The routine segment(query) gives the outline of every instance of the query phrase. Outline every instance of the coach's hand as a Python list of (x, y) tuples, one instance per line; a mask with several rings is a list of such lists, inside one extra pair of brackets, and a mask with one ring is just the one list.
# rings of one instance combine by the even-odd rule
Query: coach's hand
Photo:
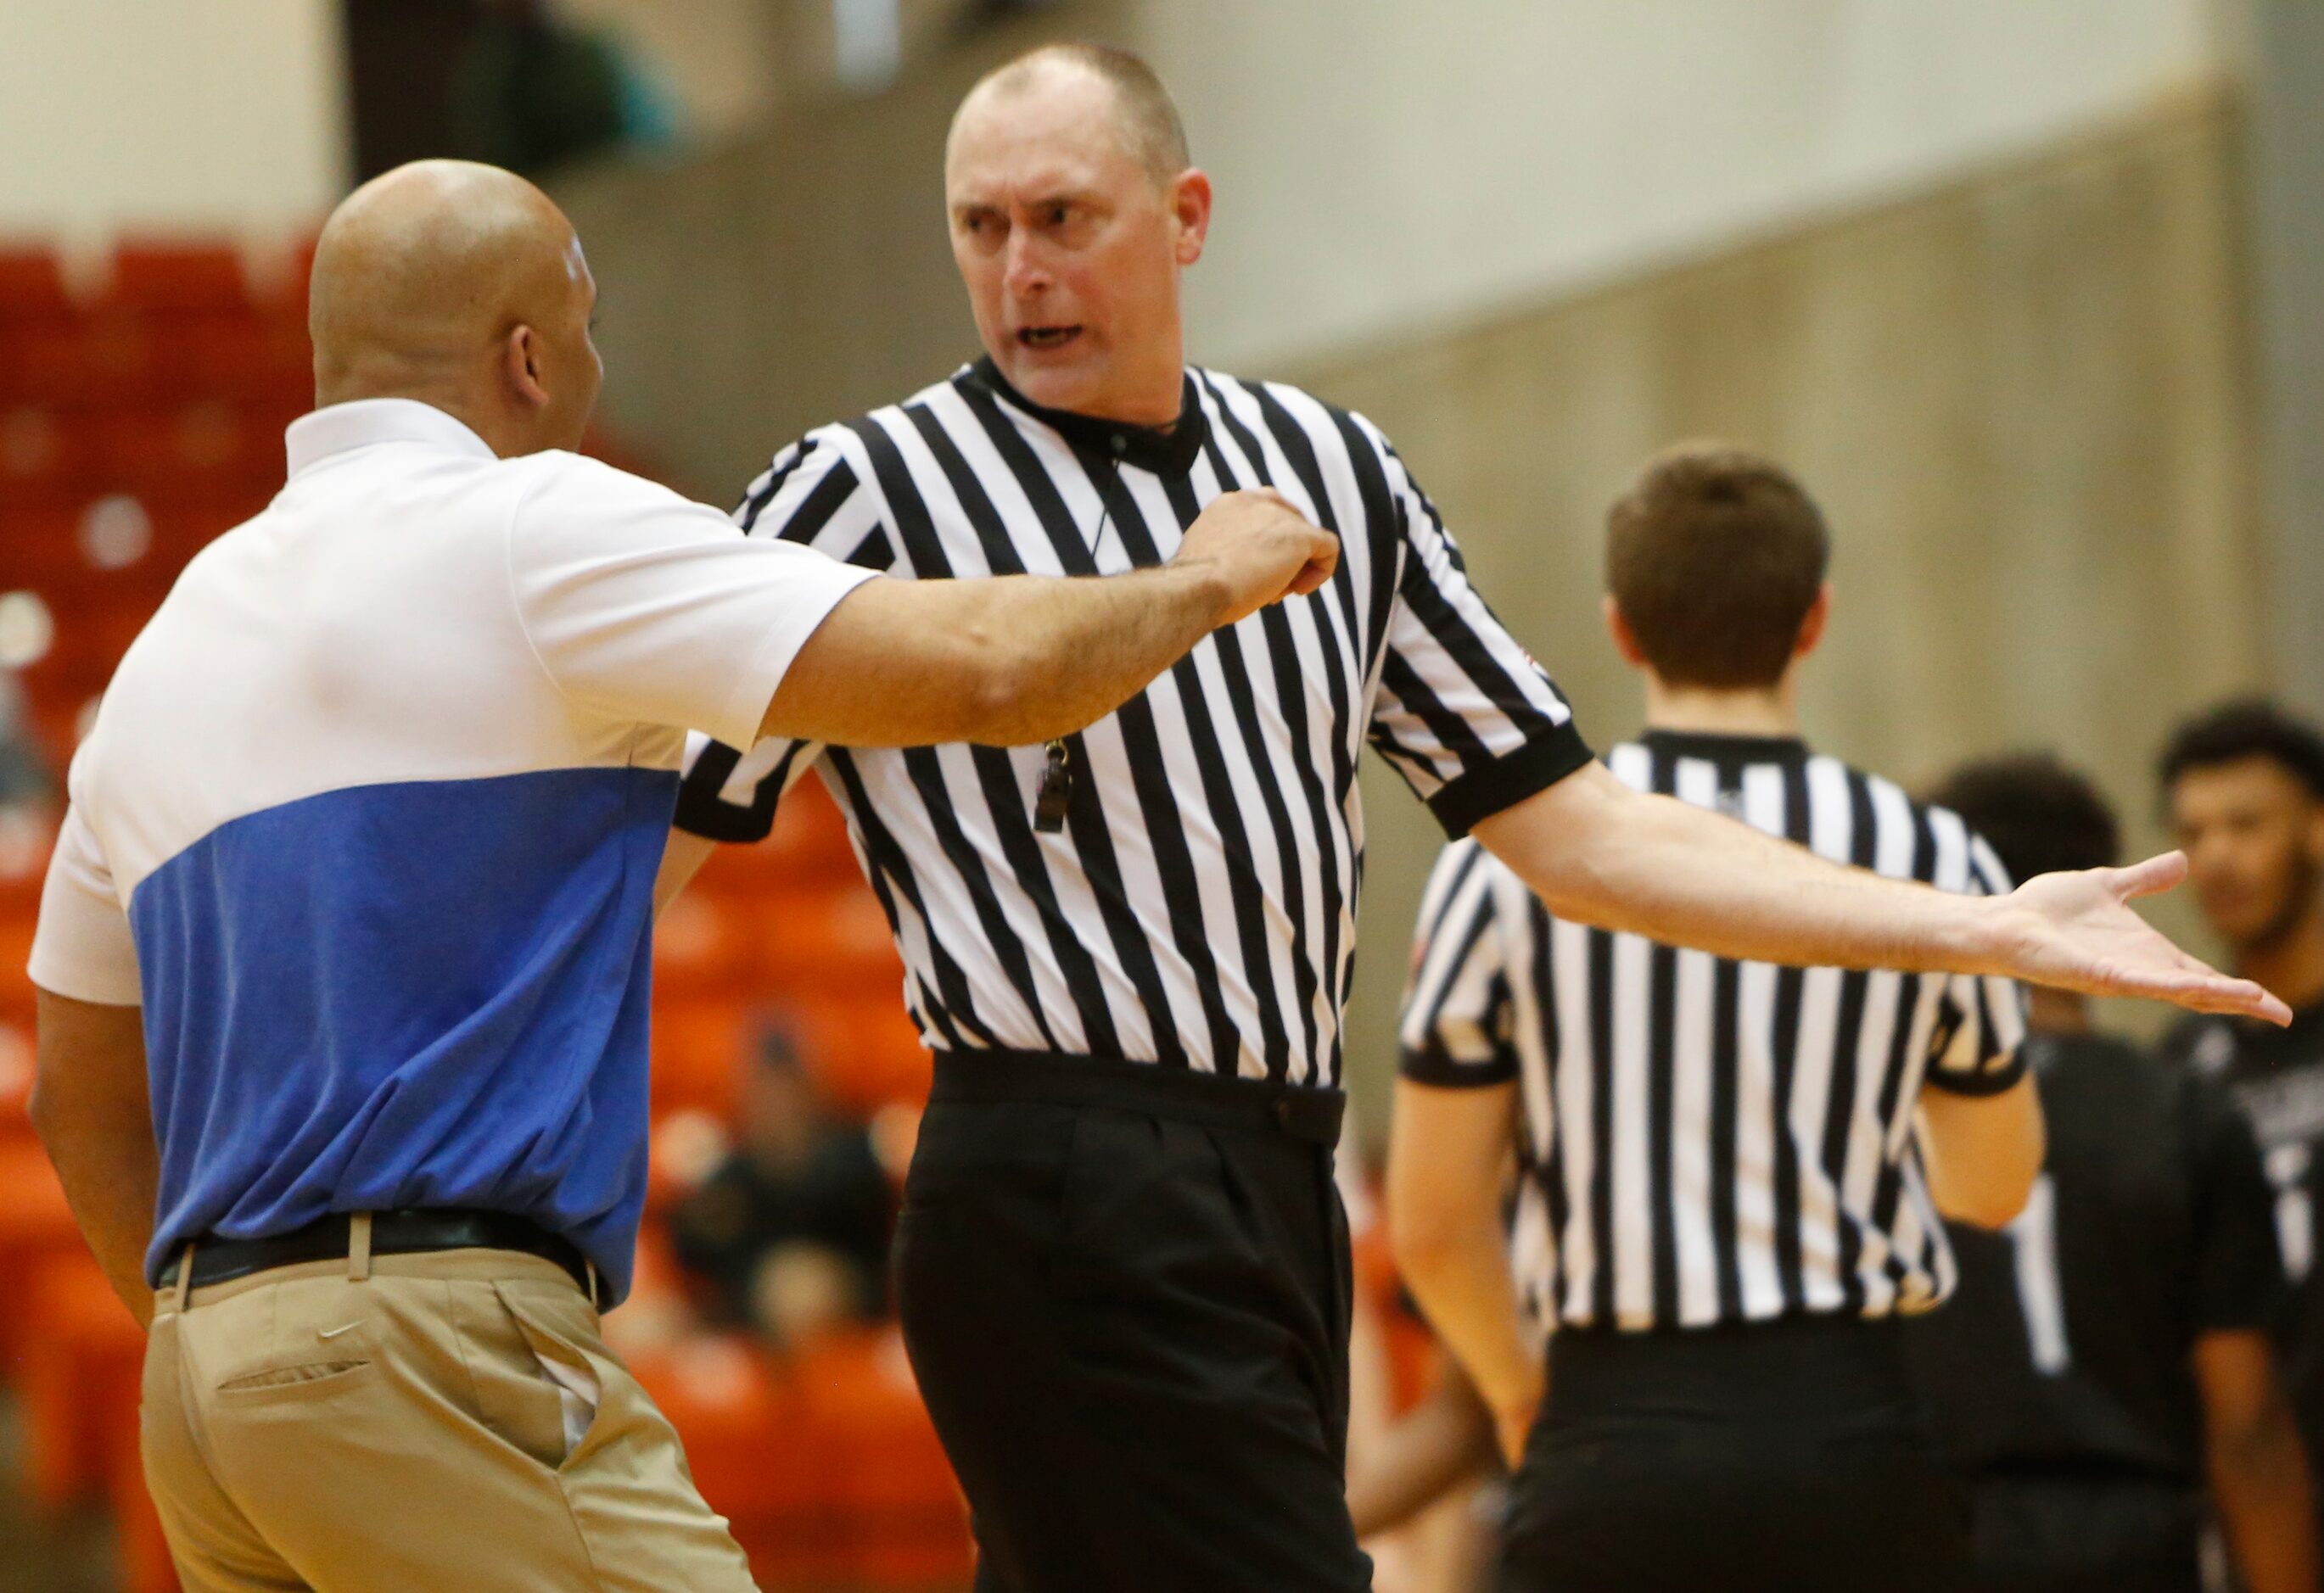
[(1222, 578), (1229, 596), (1216, 623), (1229, 625), (1286, 596), (1313, 593), (1333, 575), (1340, 552), (1337, 538), (1314, 526), (1283, 496), (1269, 488), (1227, 493), (1211, 502), (1186, 530), (1171, 565), (1181, 567), (1204, 566)]
[(2188, 864), (2184, 854), (2174, 851), (2128, 867), (2044, 874), (2030, 879), (2006, 898), (1988, 900), (1996, 971), (2031, 982), (2095, 995), (2135, 997), (2166, 1001), (2199, 1011), (2238, 1015), (2281, 1025), (2291, 1021), (2291, 1010), (2281, 999), (2251, 981), (2224, 975), (2173, 944), (2128, 907), (2130, 900), (2170, 890), (2186, 878)]

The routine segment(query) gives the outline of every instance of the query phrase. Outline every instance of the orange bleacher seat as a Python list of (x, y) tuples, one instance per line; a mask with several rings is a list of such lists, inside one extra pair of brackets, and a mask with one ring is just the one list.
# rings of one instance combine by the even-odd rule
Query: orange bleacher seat
[(254, 304), (239, 249), (229, 241), (133, 239), (121, 242), (114, 251), (110, 280), (99, 300), (99, 308), (146, 314), (189, 311), (254, 310)]
[(181, 1586), (174, 1571), (161, 1523), (148, 1490), (140, 1457), (133, 1444), (114, 1472), (109, 1496), (124, 1593), (180, 1593)]
[(861, 1584), (884, 1588), (956, 1585), (968, 1578), (973, 1563), (964, 1503), (912, 1377), (899, 1333), (890, 1325), (840, 1335), (800, 1349), (792, 1368), (805, 1425), (823, 1440), (835, 1512), (844, 1525), (852, 1571)]
[(88, 421), (97, 442), (98, 471), (108, 485), (134, 489), (164, 483), (211, 491), (226, 486), (280, 485), (284, 469), (279, 429), (246, 408), (220, 402), (206, 402), (109, 410), (93, 413)]
[[(47, 1261), (86, 1250), (51, 1164), (36, 1142), (0, 1140), (0, 1300), (24, 1302)], [(14, 1379), (21, 1368), (23, 1343), (29, 1326), (29, 1312), (14, 1310), (0, 1312), (0, 1376)]]
[(0, 394), (0, 493), (13, 507), (39, 503), (76, 505), (93, 494), (97, 472), (96, 440), (77, 414), (47, 405), (8, 403)]
[(810, 894), (787, 892), (771, 896), (758, 904), (755, 947), (761, 976), (773, 993), (829, 999), (879, 991), (893, 996), (902, 989), (902, 967), (883, 913), (869, 888), (857, 883)]
[(751, 918), (725, 897), (708, 891), (690, 890), (678, 897), (661, 914), (654, 928), (653, 953), (654, 995), (657, 1002), (682, 1002), (696, 997), (737, 998), (749, 995), (753, 963)]
[(652, 1110), (657, 1118), (678, 1110), (702, 1110), (725, 1121), (733, 1109), (740, 1075), (757, 1030), (757, 1021), (746, 1002), (733, 997), (658, 1003), (652, 1017), (650, 1085)]
[(926, 1101), (932, 1077), (932, 1058), (897, 992), (867, 994), (844, 999), (801, 1001), (798, 1016), (807, 1065), (824, 1093), (837, 1106), (854, 1116), (868, 1119), (890, 1104), (920, 1105)]
[(678, 1431), (698, 1487), (713, 1508), (727, 1516), (762, 1586), (821, 1585), (845, 1579), (850, 1548), (835, 1520), (826, 1451), (800, 1409), (795, 1382), (776, 1377), (754, 1346), (739, 1336), (704, 1336), (661, 1351), (631, 1356), (632, 1371)]
[(145, 1337), (92, 1258), (85, 1253), (53, 1257), (42, 1266), (23, 1307), (29, 1317), (16, 1378), (24, 1422), (27, 1492), (44, 1507), (58, 1509), (100, 1495), (126, 1451), (133, 1458), (137, 1448), (137, 1408)]
[(69, 319), (76, 310), (65, 285), (59, 261), (51, 250), (35, 246), (0, 246), (0, 321)]
[(80, 509), (62, 501), (21, 502), (0, 501), (0, 591), (27, 586), (41, 589), (76, 585), (89, 567), (79, 543)]

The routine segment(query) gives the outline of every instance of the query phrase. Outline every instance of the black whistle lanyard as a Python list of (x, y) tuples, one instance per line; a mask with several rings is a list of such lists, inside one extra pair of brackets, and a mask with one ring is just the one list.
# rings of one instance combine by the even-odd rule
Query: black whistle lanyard
[[(1047, 742), (1043, 769), (1037, 788), (1033, 810), (1034, 828), (1038, 833), (1055, 834), (1063, 832), (1072, 799), (1074, 783), (1073, 752), (1066, 738), (1057, 738)], [(1101, 485), (1101, 517), (1087, 546), (1094, 571), (1099, 549), (1110, 520), (1112, 492), (1126, 492), (1118, 459), (1109, 458), (1111, 493)]]

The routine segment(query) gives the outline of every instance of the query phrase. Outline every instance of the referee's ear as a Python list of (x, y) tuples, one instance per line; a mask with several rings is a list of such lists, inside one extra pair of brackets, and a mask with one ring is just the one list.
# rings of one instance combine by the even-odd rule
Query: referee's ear
[(1607, 594), (1601, 597), (1601, 611), (1609, 637), (1618, 653), (1630, 668), (1640, 670), (1649, 670), (1653, 667), (1614, 594)]
[(1832, 585), (1828, 581), (1821, 584), (1816, 596), (1803, 618), (1793, 650), (1794, 661), (1805, 658), (1820, 645), (1826, 632), (1833, 597)]

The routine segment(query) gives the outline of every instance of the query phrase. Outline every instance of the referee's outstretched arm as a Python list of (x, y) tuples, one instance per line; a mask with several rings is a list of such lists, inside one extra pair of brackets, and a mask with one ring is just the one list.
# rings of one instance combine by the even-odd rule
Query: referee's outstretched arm
[(2171, 889), (2185, 876), (2185, 857), (2172, 852), (2128, 867), (2039, 876), (2004, 898), (1963, 897), (1835, 864), (1745, 824), (1670, 798), (1634, 791), (1594, 765), (1476, 824), (1476, 839), (1517, 873), (1560, 916), (1739, 959), (1806, 966), (1895, 969), (2006, 977), (2080, 992), (2159, 999), (2200, 1011), (2243, 1014), (2282, 1025), (2292, 1017), (2284, 1003), (2253, 981), (2226, 977), (2180, 949), (2128, 907), (2129, 900)]

